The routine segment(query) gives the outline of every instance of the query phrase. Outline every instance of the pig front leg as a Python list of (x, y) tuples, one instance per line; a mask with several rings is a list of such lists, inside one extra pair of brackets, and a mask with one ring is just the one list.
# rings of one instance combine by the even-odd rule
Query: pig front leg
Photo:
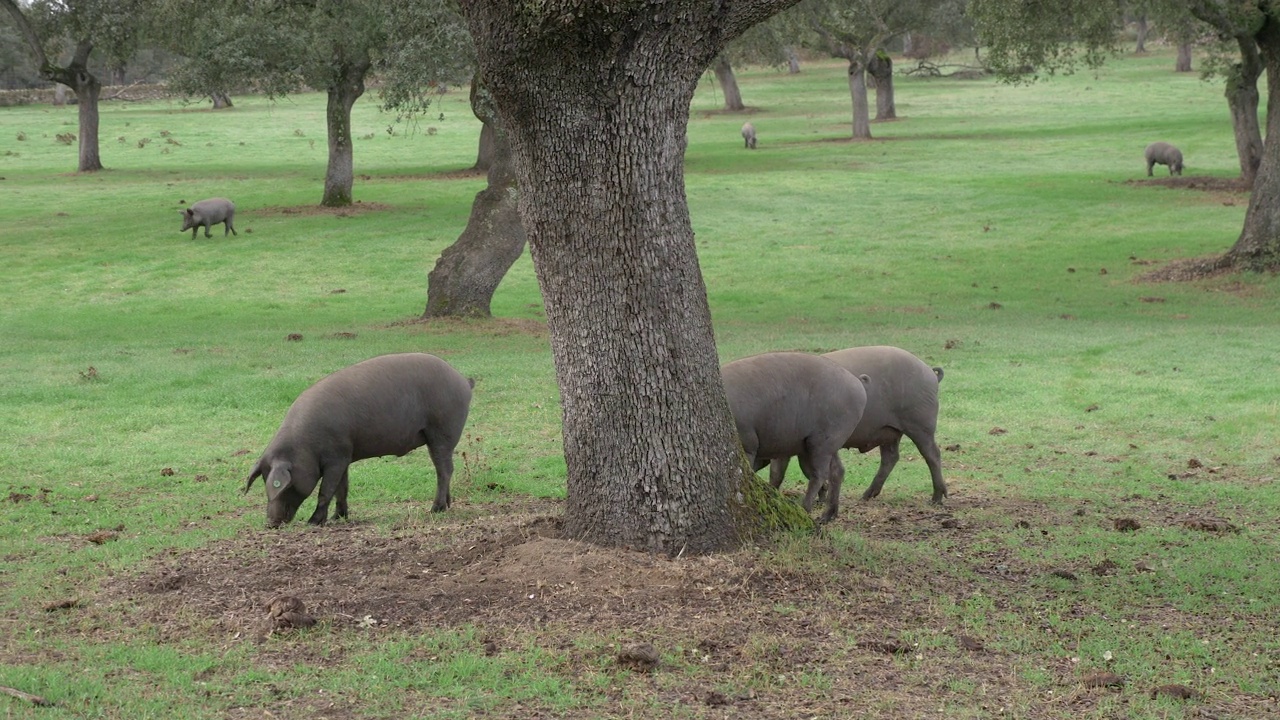
[[(323, 525), (327, 519), (329, 504), (341, 488), (345, 488), (348, 468), (350, 463), (348, 458), (329, 460), (322, 465), (322, 476), (316, 508), (307, 523), (314, 525)], [(345, 499), (340, 506), (345, 510)]]

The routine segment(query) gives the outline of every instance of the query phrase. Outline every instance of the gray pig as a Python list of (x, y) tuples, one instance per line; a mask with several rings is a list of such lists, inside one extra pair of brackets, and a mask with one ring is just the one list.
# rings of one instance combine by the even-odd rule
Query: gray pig
[[(941, 368), (931, 368), (917, 357), (902, 349), (889, 346), (869, 346), (845, 349), (822, 355), (849, 372), (868, 375), (866, 407), (856, 428), (843, 444), (844, 448), (855, 448), (865, 454), (875, 447), (880, 447), (881, 463), (872, 483), (862, 496), (864, 501), (879, 496), (885, 481), (899, 460), (899, 441), (904, 434), (913, 441), (928, 465), (932, 480), (934, 504), (943, 504), (948, 492), (942, 475), (940, 450), (935, 440), (939, 404), (938, 391), (943, 372)], [(774, 487), (779, 487), (784, 479), (788, 458), (778, 458), (772, 460), (770, 478)]]
[(233, 226), (235, 207), (233, 202), (224, 198), (209, 198), (195, 203), (180, 212), (183, 217), (182, 232), (192, 229), (192, 237), (194, 241), (198, 229), (203, 226), (206, 238), (211, 237), (210, 230), (212, 226), (220, 223), (224, 224), (224, 237), (229, 233), (238, 235)]
[(757, 144), (756, 130), (751, 122), (746, 122), (741, 129), (741, 133), (744, 140), (744, 147), (750, 149), (755, 149)]
[(292, 520), (321, 477), (320, 492), (310, 524), (324, 524), (330, 500), (338, 498), (333, 518), (347, 517), (348, 468), (352, 462), (387, 455), (401, 456), (425, 444), (436, 469), (437, 483), (433, 511), (444, 511), (450, 504), (450, 481), (453, 470), (453, 452), (461, 436), (467, 417), (474, 383), (438, 357), (420, 352), (378, 356), (332, 373), (302, 392), (288, 410), (280, 428), (248, 476), (244, 490), (247, 494), (255, 479), (263, 476), (268, 498), (267, 517), (270, 528)]
[(801, 467), (809, 481), (803, 505), (806, 511), (811, 510), (817, 494), (824, 486), (828, 488), (828, 507), (819, 522), (829, 522), (838, 514), (839, 494), (844, 471), (837, 453), (858, 424), (867, 401), (866, 377), (856, 377), (830, 360), (805, 353), (784, 352), (758, 355), (731, 362), (722, 366), (723, 382), (738, 434), (753, 471), (761, 468), (775, 458), (799, 457)]
[(1147, 146), (1144, 153), (1147, 166), (1148, 177), (1153, 176), (1153, 165), (1162, 164), (1168, 166), (1170, 175), (1182, 175), (1183, 167), (1183, 155), (1175, 146), (1165, 142), (1156, 142)]

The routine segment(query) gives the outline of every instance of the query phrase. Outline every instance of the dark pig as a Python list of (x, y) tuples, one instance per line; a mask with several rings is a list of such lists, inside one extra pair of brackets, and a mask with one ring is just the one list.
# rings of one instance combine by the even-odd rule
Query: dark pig
[(1168, 166), (1170, 175), (1182, 175), (1183, 167), (1183, 155), (1175, 146), (1165, 142), (1156, 142), (1147, 146), (1144, 152), (1148, 176), (1153, 176), (1153, 165), (1160, 164)]
[[(893, 346), (865, 346), (832, 352), (822, 355), (849, 372), (868, 376), (866, 405), (857, 427), (843, 443), (843, 447), (857, 449), (864, 454), (879, 446), (882, 460), (873, 481), (862, 497), (866, 501), (879, 495), (884, 483), (899, 459), (899, 442), (904, 434), (913, 441), (928, 465), (932, 480), (934, 504), (943, 504), (948, 492), (941, 470), (941, 453), (935, 439), (939, 407), (938, 392), (943, 373), (942, 368), (932, 368), (908, 351)], [(783, 484), (788, 458), (776, 458), (771, 465), (770, 479), (775, 488)]]
[(805, 353), (783, 352), (758, 355), (731, 362), (722, 367), (723, 380), (738, 434), (753, 471), (765, 466), (771, 459), (798, 456), (801, 467), (809, 482), (803, 504), (806, 511), (811, 510), (817, 494), (824, 486), (828, 488), (827, 509), (820, 521), (827, 522), (837, 516), (840, 489), (844, 471), (837, 452), (857, 426), (867, 400), (864, 378), (857, 378), (830, 360)]
[(292, 520), (321, 477), (320, 492), (310, 524), (324, 524), (331, 499), (338, 498), (333, 518), (347, 517), (348, 468), (351, 463), (364, 459), (390, 455), (401, 456), (425, 444), (436, 469), (437, 481), (433, 511), (444, 511), (450, 504), (450, 482), (453, 471), (453, 453), (464, 429), (474, 384), (440, 358), (420, 352), (378, 356), (332, 373), (302, 392), (288, 410), (280, 428), (248, 476), (244, 490), (246, 494), (257, 477), (263, 477), (268, 499), (267, 516), (270, 528)]
[(209, 198), (195, 203), (180, 212), (183, 217), (183, 223), (181, 231), (192, 230), (192, 239), (195, 240), (198, 229), (203, 226), (206, 238), (211, 237), (210, 230), (212, 226), (220, 223), (224, 224), (224, 238), (228, 233), (238, 235), (233, 226), (235, 207), (233, 202), (224, 198)]
[(741, 134), (744, 139), (744, 147), (750, 149), (755, 149), (757, 144), (756, 130), (751, 122), (746, 122), (741, 129)]

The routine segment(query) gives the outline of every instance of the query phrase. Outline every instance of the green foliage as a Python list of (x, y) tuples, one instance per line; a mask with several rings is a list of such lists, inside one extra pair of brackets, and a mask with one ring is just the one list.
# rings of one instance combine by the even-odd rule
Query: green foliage
[(968, 11), (986, 53), (986, 62), (1005, 80), (1015, 80), (1075, 71), (1081, 63), (1092, 68), (1100, 66), (1107, 56), (1119, 51), (1118, 24), (1123, 13), (1122, 0), (1051, 0), (1047, 2), (1028, 3), (1021, 0), (970, 0)]

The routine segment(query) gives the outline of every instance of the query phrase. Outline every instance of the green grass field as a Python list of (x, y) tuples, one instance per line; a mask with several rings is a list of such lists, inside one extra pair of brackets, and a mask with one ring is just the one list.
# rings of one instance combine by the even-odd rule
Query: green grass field
[[(715, 558), (657, 559), (529, 535), (531, 518), (556, 513), (565, 488), (556, 387), (536, 282), (526, 252), (497, 291), (492, 322), (418, 323), (434, 258), (460, 234), (483, 178), (471, 173), (479, 127), (458, 90), (413, 131), (379, 113), (372, 95), (355, 107), (356, 207), (340, 212), (318, 211), (325, 163), (324, 97), (238, 98), (231, 112), (173, 103), (104, 103), (101, 174), (74, 175), (75, 150), (54, 137), (77, 129), (75, 108), (0, 108), (0, 604), (0, 684), (49, 698), (51, 709), (0, 694), (0, 715), (17, 718), (768, 717), (1257, 718), (1280, 712), (1280, 498), (1280, 390), (1276, 276), (1229, 276), (1180, 285), (1137, 280), (1166, 261), (1225, 251), (1240, 233), (1247, 195), (1166, 187), (1146, 180), (1142, 147), (1166, 139), (1184, 150), (1188, 176), (1229, 179), (1239, 172), (1221, 85), (1174, 73), (1171, 53), (1161, 52), (1031, 86), (898, 76), (898, 121), (872, 124), (873, 142), (852, 142), (845, 67), (816, 61), (794, 76), (760, 68), (739, 71), (749, 115), (721, 113), (719, 89), (704, 85), (692, 105), (685, 180), (721, 356), (892, 343), (945, 368), (939, 438), (952, 495), (946, 510), (929, 507), (928, 471), (910, 447), (877, 501), (849, 504), (827, 532)], [(428, 515), (434, 487), (427, 453), (362, 462), (352, 470), (352, 523), (265, 531), (261, 490), (240, 495), (244, 477), (297, 393), (327, 373), (376, 354), (432, 351), (478, 381), (449, 514)], [(236, 200), (238, 237), (179, 234), (181, 205), (219, 194)], [(321, 623), (310, 630), (260, 633), (261, 605), (276, 591), (302, 595)], [(651, 641), (663, 658), (652, 674), (613, 661), (621, 644)], [(846, 497), (856, 498), (874, 473), (877, 456), (846, 455)], [(737, 129), (748, 116), (760, 134), (759, 150), (744, 151)], [(1202, 694), (1188, 702), (1148, 693), (1170, 682)], [(1088, 687), (1104, 670), (1124, 677), (1124, 687)], [(1116, 531), (1118, 518), (1138, 520), (1137, 532)]]

